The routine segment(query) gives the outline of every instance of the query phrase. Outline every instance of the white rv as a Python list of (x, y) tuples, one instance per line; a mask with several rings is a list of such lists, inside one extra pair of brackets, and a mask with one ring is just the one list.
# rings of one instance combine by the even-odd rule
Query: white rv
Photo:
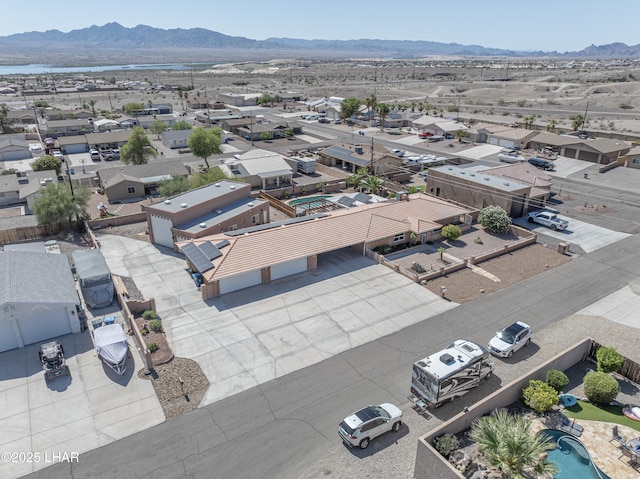
[(457, 397), (465, 394), (479, 385), (483, 379), (487, 379), (491, 376), (494, 366), (489, 353), (484, 347), (467, 340), (457, 340), (443, 350), (414, 363), (412, 377), (411, 392), (430, 407), (436, 407), (447, 401), (452, 401)]

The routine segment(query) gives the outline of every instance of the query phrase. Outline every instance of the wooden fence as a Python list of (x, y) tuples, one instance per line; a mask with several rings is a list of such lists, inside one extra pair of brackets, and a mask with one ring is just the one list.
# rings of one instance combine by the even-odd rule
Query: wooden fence
[(261, 190), (258, 197), (265, 200), (269, 202), (271, 206), (285, 214), (295, 219), (296, 215), (296, 209), (283, 202), (267, 193)]
[(49, 236), (53, 236), (70, 230), (71, 226), (66, 223), (59, 223), (55, 224), (47, 224), (21, 227), (4, 230), (0, 230), (0, 245), (5, 246), (3, 245), (34, 240)]

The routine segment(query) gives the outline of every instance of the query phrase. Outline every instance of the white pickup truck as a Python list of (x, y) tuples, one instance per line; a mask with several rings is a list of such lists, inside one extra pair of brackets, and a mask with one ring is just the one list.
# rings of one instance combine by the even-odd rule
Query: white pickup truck
[(544, 211), (539, 211), (535, 212), (528, 213), (528, 222), (541, 224), (553, 230), (565, 230), (568, 226), (568, 221), (563, 219), (558, 218), (556, 214), (552, 212)]

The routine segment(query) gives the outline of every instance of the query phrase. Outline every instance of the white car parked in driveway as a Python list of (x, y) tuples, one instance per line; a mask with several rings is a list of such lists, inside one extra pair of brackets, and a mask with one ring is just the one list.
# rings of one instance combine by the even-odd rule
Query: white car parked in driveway
[(371, 440), (389, 431), (398, 432), (402, 423), (403, 412), (395, 405), (388, 403), (384, 403), (377, 406), (368, 406), (358, 411), (351, 414), (340, 423), (338, 429), (339, 434), (345, 443), (351, 447), (357, 446), (363, 449), (367, 448)]
[(557, 217), (555, 213), (547, 211), (537, 211), (528, 214), (528, 218), (527, 219), (529, 223), (536, 223), (541, 224), (553, 230), (565, 230), (568, 226), (568, 221)]
[(521, 321), (517, 321), (501, 331), (497, 332), (495, 336), (491, 339), (488, 345), (489, 351), (493, 354), (500, 357), (511, 357), (513, 353), (530, 344), (532, 334), (531, 327), (527, 324)]

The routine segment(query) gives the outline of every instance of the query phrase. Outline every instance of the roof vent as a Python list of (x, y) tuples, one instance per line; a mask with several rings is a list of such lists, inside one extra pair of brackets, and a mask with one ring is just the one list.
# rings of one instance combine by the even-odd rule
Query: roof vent
[(505, 186), (509, 186), (511, 184), (509, 182), (505, 182), (503, 183)]
[(229, 189), (234, 190), (235, 190), (236, 186), (235, 188), (235, 185), (231, 185), (230, 184)]
[(483, 179), (486, 181), (490, 181), (490, 177), (484, 177)]
[(440, 356), (440, 361), (445, 364), (448, 365), (449, 365), (455, 362), (455, 358), (451, 355), (449, 353), (445, 353)]
[(472, 177), (475, 177), (475, 173), (470, 173), (471, 178)]
[(171, 204), (171, 201), (167, 199), (167, 200), (164, 201), (164, 204), (168, 205)]
[(215, 183), (214, 186), (216, 187), (220, 187), (220, 183)]
[(204, 223), (200, 223), (199, 226), (200, 228), (204, 228), (208, 225), (207, 224), (203, 222)]
[(254, 203), (252, 202), (250, 202), (246, 205), (249, 207), (253, 207), (254, 205)]
[(180, 206), (182, 208), (187, 208), (188, 204), (187, 206), (187, 203), (181, 203)]
[(460, 174), (463, 175), (466, 173), (463, 171), (461, 171)]
[(218, 209), (216, 210), (215, 211), (216, 214), (221, 214), (222, 212), (222, 210), (220, 209)]

